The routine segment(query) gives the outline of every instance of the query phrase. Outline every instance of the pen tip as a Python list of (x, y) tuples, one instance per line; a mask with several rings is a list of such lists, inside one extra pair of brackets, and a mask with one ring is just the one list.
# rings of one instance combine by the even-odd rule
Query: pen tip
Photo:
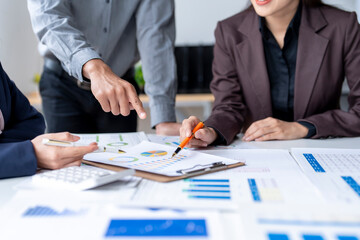
[(171, 158), (173, 158), (176, 154), (177, 153), (173, 153)]

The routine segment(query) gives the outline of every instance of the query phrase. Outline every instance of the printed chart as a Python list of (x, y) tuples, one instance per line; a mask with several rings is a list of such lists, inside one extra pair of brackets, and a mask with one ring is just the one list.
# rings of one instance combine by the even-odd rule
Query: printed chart
[(141, 156), (148, 157), (156, 157), (163, 156), (167, 155), (167, 152), (166, 151), (158, 150), (154, 150), (152, 151), (143, 152), (142, 151)]
[(219, 209), (232, 209), (237, 208), (241, 195), (235, 185), (233, 184), (232, 179), (224, 178), (211, 178), (203, 176), (205, 178), (190, 178), (164, 184), (148, 180), (143, 180), (138, 187), (138, 190), (133, 197), (133, 204), (142, 206), (153, 207), (160, 207), (183, 208), (196, 208)]
[(135, 157), (129, 156), (113, 156), (115, 157), (110, 157), (109, 160), (112, 161), (120, 163), (129, 163), (138, 161), (139, 159)]
[(40, 217), (59, 216), (68, 216), (81, 215), (85, 213), (87, 211), (82, 210), (78, 211), (68, 210), (70, 209), (57, 210), (47, 206), (35, 206), (27, 209), (23, 214), (24, 217)]
[(188, 198), (193, 199), (217, 199), (230, 200), (231, 198), (230, 182), (229, 179), (186, 179), (182, 181), (184, 181), (185, 185), (182, 191), (186, 194)]
[(326, 207), (317, 206), (309, 210), (309, 205), (287, 206), (274, 206), (270, 208), (267, 206), (261, 206), (245, 208), (241, 217), (243, 219), (245, 232), (245, 239), (268, 240), (359, 240), (360, 234), (360, 230), (359, 212), (351, 208), (334, 209), (330, 209)]
[(140, 237), (142, 238), (147, 237), (207, 237), (208, 233), (205, 219), (173, 219), (170, 218), (166, 219), (112, 219), (106, 232), (105, 237)]
[(276, 180), (272, 178), (267, 179), (263, 178), (258, 179), (250, 178), (249, 177), (248, 182), (252, 197), (254, 202), (271, 201), (283, 201), (282, 196), (280, 190), (277, 185)]
[(308, 149), (291, 149), (296, 159), (304, 170), (310, 172), (322, 173), (343, 174), (356, 174), (360, 172), (360, 150), (350, 149), (329, 149), (325, 150), (321, 149), (315, 149), (311, 151)]
[(341, 177), (349, 186), (360, 198), (360, 177), (357, 178), (358, 181), (356, 181), (356, 178), (351, 176), (341, 176)]
[(119, 133), (103, 134), (77, 134), (80, 138), (79, 143), (82, 144), (88, 144), (92, 142), (96, 142), (100, 145), (105, 146), (116, 148), (120, 148), (121, 150), (125, 150), (133, 146), (134, 146), (142, 141), (147, 140), (146, 134), (143, 132), (138, 132), (134, 133), (125, 133), (117, 134)]
[[(179, 154), (175, 156), (170, 158), (164, 158), (156, 160), (144, 162), (136, 163), (127, 165), (131, 168), (138, 168), (147, 171), (159, 171), (171, 166), (181, 161), (182, 160), (186, 159), (186, 156), (184, 155)], [(154, 154), (154, 153), (146, 152), (146, 154), (150, 154)], [(155, 152), (161, 152), (159, 151), (152, 151)], [(152, 157), (151, 155), (149, 156), (145, 156), (148, 157)], [(144, 156), (143, 153), (140, 155)]]
[(293, 148), (291, 151), (296, 160), (309, 178), (313, 182), (328, 201), (335, 202), (351, 203), (356, 202), (360, 202), (360, 149), (309, 149)]
[(193, 151), (183, 149), (180, 153), (172, 157), (172, 154), (176, 148), (150, 142), (144, 141), (126, 150), (126, 153), (122, 154), (112, 153), (107, 152), (87, 154), (84, 158), (85, 160), (97, 162), (145, 171), (170, 176), (177, 176), (182, 175), (181, 170), (185, 170), (189, 169), (194, 170), (200, 170), (219, 162), (226, 165), (238, 163), (239, 161)]

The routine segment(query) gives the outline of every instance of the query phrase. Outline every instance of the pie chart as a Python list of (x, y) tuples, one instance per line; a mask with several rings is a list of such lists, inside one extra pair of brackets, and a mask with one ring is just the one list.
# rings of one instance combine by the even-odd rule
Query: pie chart
[(148, 157), (154, 157), (163, 156), (167, 155), (167, 152), (165, 151), (159, 150), (155, 150), (153, 151), (149, 151), (141, 153), (141, 156)]

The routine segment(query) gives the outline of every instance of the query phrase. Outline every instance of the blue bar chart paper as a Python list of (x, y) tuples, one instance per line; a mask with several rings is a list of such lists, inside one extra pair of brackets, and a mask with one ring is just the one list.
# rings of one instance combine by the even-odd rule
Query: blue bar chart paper
[(359, 183), (356, 182), (353, 178), (354, 177), (348, 176), (342, 176), (342, 178), (355, 192), (360, 198), (360, 187)]
[(50, 207), (46, 206), (36, 206), (26, 210), (23, 214), (24, 217), (39, 217), (58, 216), (71, 216), (78, 215), (84, 213), (84, 211), (82, 211), (76, 212), (71, 210), (65, 209), (61, 211), (58, 211)]
[(314, 154), (305, 153), (303, 154), (306, 159), (312, 167), (313, 168), (315, 172), (325, 172), (325, 170), (323, 168), (313, 155)]
[(182, 191), (187, 194), (188, 194), (188, 198), (195, 199), (214, 199), (229, 200), (231, 199), (230, 180), (228, 179), (184, 179), (184, 183), (188, 184), (186, 185), (188, 186), (184, 187)]
[(208, 236), (205, 219), (112, 219), (106, 232), (105, 236), (108, 237), (189, 237), (189, 239), (196, 237), (204, 237)]

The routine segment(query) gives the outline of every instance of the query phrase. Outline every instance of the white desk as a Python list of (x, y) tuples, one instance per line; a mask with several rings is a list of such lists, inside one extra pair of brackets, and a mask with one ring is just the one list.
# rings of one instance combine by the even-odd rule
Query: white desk
[[(349, 148), (358, 149), (360, 146), (360, 137), (356, 138), (340, 138), (334, 139), (314, 140), (306, 139), (291, 141), (281, 141), (261, 142), (257, 142), (245, 143), (252, 148), (279, 149), (289, 149), (294, 147), (309, 148)], [(11, 199), (15, 194), (17, 190), (13, 187), (31, 177), (23, 177), (19, 178), (6, 179), (0, 180), (0, 205), (2, 205), (11, 200)], [(224, 224), (226, 234), (225, 239), (237, 239), (237, 236), (241, 228), (233, 227), (233, 225), (239, 221), (237, 217), (238, 212), (221, 212), (222, 221), (228, 224)], [(226, 226), (232, 226), (227, 228)]]

